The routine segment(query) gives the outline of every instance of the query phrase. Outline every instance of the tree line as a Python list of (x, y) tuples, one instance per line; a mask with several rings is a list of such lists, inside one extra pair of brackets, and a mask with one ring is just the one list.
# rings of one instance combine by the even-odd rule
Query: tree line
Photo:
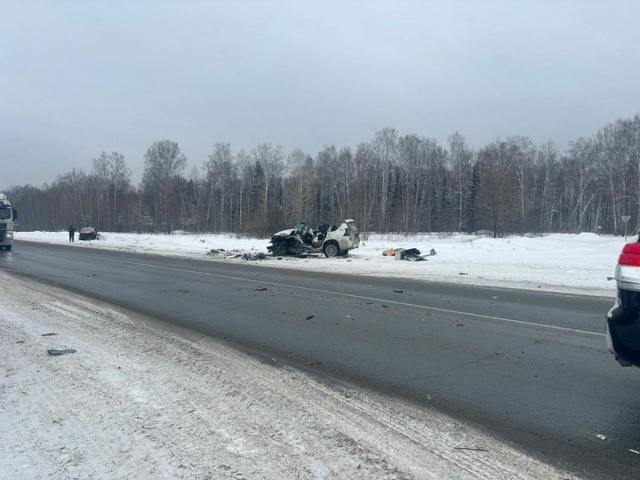
[(155, 141), (146, 151), (144, 172), (140, 185), (134, 185), (124, 158), (120, 153), (103, 153), (93, 159), (91, 170), (74, 169), (41, 186), (14, 186), (7, 193), (20, 212), (22, 230), (55, 230), (72, 223), (80, 226), (91, 225), (102, 231), (169, 232), (175, 230), (202, 232), (232, 232), (264, 235), (303, 220), (311, 224), (338, 222), (346, 218), (354, 218), (362, 231), (391, 232), (489, 232), (495, 236), (513, 233), (540, 232), (602, 232), (620, 234), (624, 228), (622, 216), (630, 216), (629, 232), (640, 229), (640, 115), (610, 123), (588, 138), (579, 138), (563, 153), (551, 142), (537, 145), (525, 136), (500, 139), (472, 150), (460, 133), (452, 134), (445, 145), (416, 134), (400, 135), (396, 129), (386, 127), (355, 147), (326, 146), (314, 156), (298, 149), (286, 154), (281, 147), (263, 142), (251, 151), (234, 151), (229, 143), (217, 143), (201, 166), (202, 174), (185, 175), (187, 159), (176, 142), (168, 140)]

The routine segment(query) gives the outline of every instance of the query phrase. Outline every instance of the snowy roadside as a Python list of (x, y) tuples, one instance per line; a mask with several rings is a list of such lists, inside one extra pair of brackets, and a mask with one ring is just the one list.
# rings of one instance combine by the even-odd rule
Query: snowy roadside
[[(497, 239), (472, 235), (450, 235), (422, 234), (407, 236), (373, 234), (346, 258), (328, 259), (322, 257), (305, 259), (291, 258), (275, 259), (271, 257), (254, 263), (265, 266), (332, 272), (468, 284), (598, 295), (614, 295), (615, 283), (606, 279), (613, 276), (616, 262), (625, 239), (619, 237), (584, 233), (580, 234), (553, 234), (534, 237), (514, 236)], [(74, 247), (96, 248), (207, 259), (215, 259), (206, 255), (211, 249), (237, 249), (264, 253), (269, 240), (239, 237), (221, 234), (182, 234), (164, 235), (112, 233), (102, 233), (99, 241), (75, 242)], [(382, 257), (382, 250), (394, 247), (416, 247), (425, 253), (435, 248), (437, 255), (424, 262), (397, 261), (390, 257)], [(63, 232), (16, 232), (16, 240), (68, 244), (67, 234)], [(243, 259), (221, 259), (225, 261), (243, 262)]]
[[(1, 478), (127, 478), (210, 478), (214, 479), (353, 478), (474, 478), (495, 479), (572, 478), (442, 414), (339, 382), (325, 382), (275, 359), (266, 363), (205, 336), (38, 283), (17, 279), (0, 271), (0, 363), (3, 373), (0, 388), (0, 440)], [(47, 356), (47, 348), (74, 348), (78, 352), (61, 356)]]

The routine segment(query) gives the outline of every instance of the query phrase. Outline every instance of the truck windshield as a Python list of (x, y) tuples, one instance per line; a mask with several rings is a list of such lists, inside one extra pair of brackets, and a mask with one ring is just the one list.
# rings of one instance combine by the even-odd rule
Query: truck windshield
[(6, 220), (11, 219), (11, 208), (9, 207), (4, 206), (0, 206), (0, 220)]

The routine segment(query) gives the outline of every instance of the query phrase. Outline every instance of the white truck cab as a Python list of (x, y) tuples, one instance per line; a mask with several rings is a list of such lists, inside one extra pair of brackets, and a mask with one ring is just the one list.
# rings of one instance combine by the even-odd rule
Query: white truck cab
[(0, 250), (12, 250), (15, 223), (18, 218), (17, 211), (8, 200), (5, 194), (0, 193)]

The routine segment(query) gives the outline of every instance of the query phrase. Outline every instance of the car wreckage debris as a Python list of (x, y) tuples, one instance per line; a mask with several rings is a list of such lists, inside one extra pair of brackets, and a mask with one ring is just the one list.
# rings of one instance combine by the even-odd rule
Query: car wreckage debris
[(64, 348), (66, 349), (47, 349), (47, 353), (52, 356), (58, 356), (68, 354), (76, 353), (78, 351), (77, 350), (69, 348)]
[(258, 252), (256, 253), (250, 252), (242, 254), (242, 259), (245, 260), (263, 260), (267, 258), (267, 255), (263, 252)]
[(435, 249), (431, 249), (428, 254), (422, 255), (420, 250), (416, 248), (390, 248), (383, 250), (382, 255), (387, 256), (394, 257), (399, 260), (414, 261), (426, 261), (427, 257), (436, 255)]
[(241, 258), (246, 261), (263, 260), (267, 259), (267, 254), (264, 252), (249, 251), (236, 249), (231, 250), (219, 249), (214, 248), (208, 251), (206, 255), (211, 256), (227, 259), (232, 259)]

